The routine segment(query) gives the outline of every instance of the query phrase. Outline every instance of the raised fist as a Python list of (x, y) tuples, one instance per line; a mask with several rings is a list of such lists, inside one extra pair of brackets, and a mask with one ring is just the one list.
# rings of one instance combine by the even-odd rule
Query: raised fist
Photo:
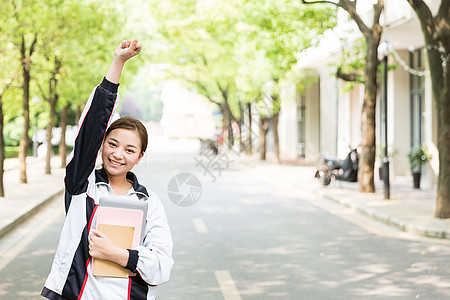
[(142, 44), (137, 42), (139, 41), (135, 39), (136, 40), (123, 40), (120, 44), (116, 49), (114, 53), (114, 56), (118, 58), (124, 62), (140, 53), (142, 49)]

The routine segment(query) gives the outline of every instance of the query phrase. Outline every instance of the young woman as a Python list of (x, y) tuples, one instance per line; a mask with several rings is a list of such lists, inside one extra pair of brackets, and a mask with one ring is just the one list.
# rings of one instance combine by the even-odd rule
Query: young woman
[[(51, 270), (41, 295), (49, 299), (67, 300), (86, 299), (91, 300), (108, 299), (156, 299), (156, 286), (168, 281), (173, 264), (172, 253), (172, 239), (164, 209), (156, 194), (139, 184), (135, 175), (130, 171), (142, 158), (147, 146), (147, 132), (141, 122), (131, 117), (120, 118), (108, 127), (118, 102), (117, 92), (121, 73), (126, 61), (140, 53), (142, 46), (137, 40), (125, 40), (115, 50), (112, 63), (103, 82), (94, 89), (87, 103), (79, 123), (79, 131), (72, 154), (72, 158), (66, 168), (65, 185), (66, 189), (65, 198), (66, 217)], [(118, 196), (134, 201), (145, 201), (148, 205), (147, 223), (143, 245), (127, 250), (115, 247), (107, 237), (92, 227), (96, 224), (96, 211), (100, 197)], [(92, 258), (105, 259), (116, 263), (131, 271), (133, 275), (128, 278), (101, 277), (92, 275)], [(102, 169), (95, 170), (95, 161), (101, 147)]]

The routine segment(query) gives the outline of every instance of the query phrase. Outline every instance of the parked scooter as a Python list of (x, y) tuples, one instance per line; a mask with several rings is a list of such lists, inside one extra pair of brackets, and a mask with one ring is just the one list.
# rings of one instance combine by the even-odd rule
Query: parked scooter
[(337, 180), (351, 182), (357, 182), (358, 165), (359, 161), (359, 155), (356, 149), (351, 149), (350, 151), (344, 160), (340, 160), (339, 158), (332, 156), (322, 155), (322, 160), (321, 164), (316, 172), (315, 177), (320, 179), (322, 184), (325, 186), (329, 185), (333, 177)]

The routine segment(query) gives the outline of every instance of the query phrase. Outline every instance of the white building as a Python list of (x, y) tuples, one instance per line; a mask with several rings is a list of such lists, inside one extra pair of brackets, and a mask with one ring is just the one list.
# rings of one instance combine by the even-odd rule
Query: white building
[(216, 121), (213, 115), (212, 105), (204, 98), (198, 94), (188, 90), (175, 81), (169, 81), (165, 83), (161, 96), (164, 105), (161, 123), (163, 129), (163, 133), (166, 138), (203, 138), (201, 139), (213, 138), (216, 130)]
[[(364, 85), (358, 85), (349, 91), (341, 92), (345, 83), (334, 76), (335, 70), (330, 63), (339, 61), (343, 47), (350, 47), (361, 35), (354, 21), (340, 22), (337, 28), (325, 34), (318, 47), (308, 49), (300, 54), (298, 66), (305, 72), (312, 83), (298, 97), (296, 105), (289, 103), (285, 104), (283, 117), (280, 121), (280, 133), (283, 127), (296, 129), (287, 133), (280, 145), (283, 158), (291, 159), (296, 155), (310, 162), (318, 161), (320, 153), (336, 155), (343, 158), (348, 152), (348, 146), (357, 147), (361, 139), (361, 110), (363, 101)], [(416, 14), (406, 1), (386, 0), (381, 22), (383, 29), (382, 41), (387, 40), (392, 50), (388, 63), (399, 65), (396, 69), (388, 73), (388, 148), (391, 153), (391, 176), (395, 181), (395, 176), (409, 175), (410, 171), (407, 154), (414, 145), (426, 144), (434, 159), (427, 165), (424, 180), (424, 186), (433, 187), (438, 173), (438, 154), (436, 146), (437, 136), (434, 106), (432, 97), (431, 80), (429, 75), (423, 35)], [(383, 95), (383, 85), (379, 84), (380, 89), (378, 93), (376, 125), (376, 140), (377, 146), (381, 145), (383, 137), (381, 130), (380, 95)], [(369, 21), (372, 17), (371, 5), (359, 8), (360, 13)], [(440, 0), (426, 1), (432, 10), (439, 8)], [(348, 19), (345, 11), (341, 13)], [(415, 73), (411, 69), (421, 71)], [(297, 126), (291, 123), (297, 121)], [(297, 141), (295, 146), (291, 141)]]

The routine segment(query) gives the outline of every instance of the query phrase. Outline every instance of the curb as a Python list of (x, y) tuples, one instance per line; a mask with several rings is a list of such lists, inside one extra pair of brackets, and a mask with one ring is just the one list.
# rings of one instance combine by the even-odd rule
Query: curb
[(35, 215), (53, 201), (62, 196), (65, 188), (61, 188), (60, 190), (49, 196), (38, 203), (33, 207), (16, 218), (11, 222), (5, 226), (1, 228), (0, 229), (0, 239), (2, 238), (10, 232), (19, 225), (23, 223)]
[(352, 208), (363, 214), (372, 218), (378, 221), (386, 224), (396, 228), (402, 231), (414, 234), (432, 238), (446, 239), (450, 239), (450, 228), (449, 230), (420, 226), (415, 225), (389, 215), (384, 213), (377, 212), (374, 210), (366, 207), (362, 205), (356, 203), (348, 202), (328, 194), (312, 190), (312, 192), (325, 198), (335, 202), (346, 207)]

